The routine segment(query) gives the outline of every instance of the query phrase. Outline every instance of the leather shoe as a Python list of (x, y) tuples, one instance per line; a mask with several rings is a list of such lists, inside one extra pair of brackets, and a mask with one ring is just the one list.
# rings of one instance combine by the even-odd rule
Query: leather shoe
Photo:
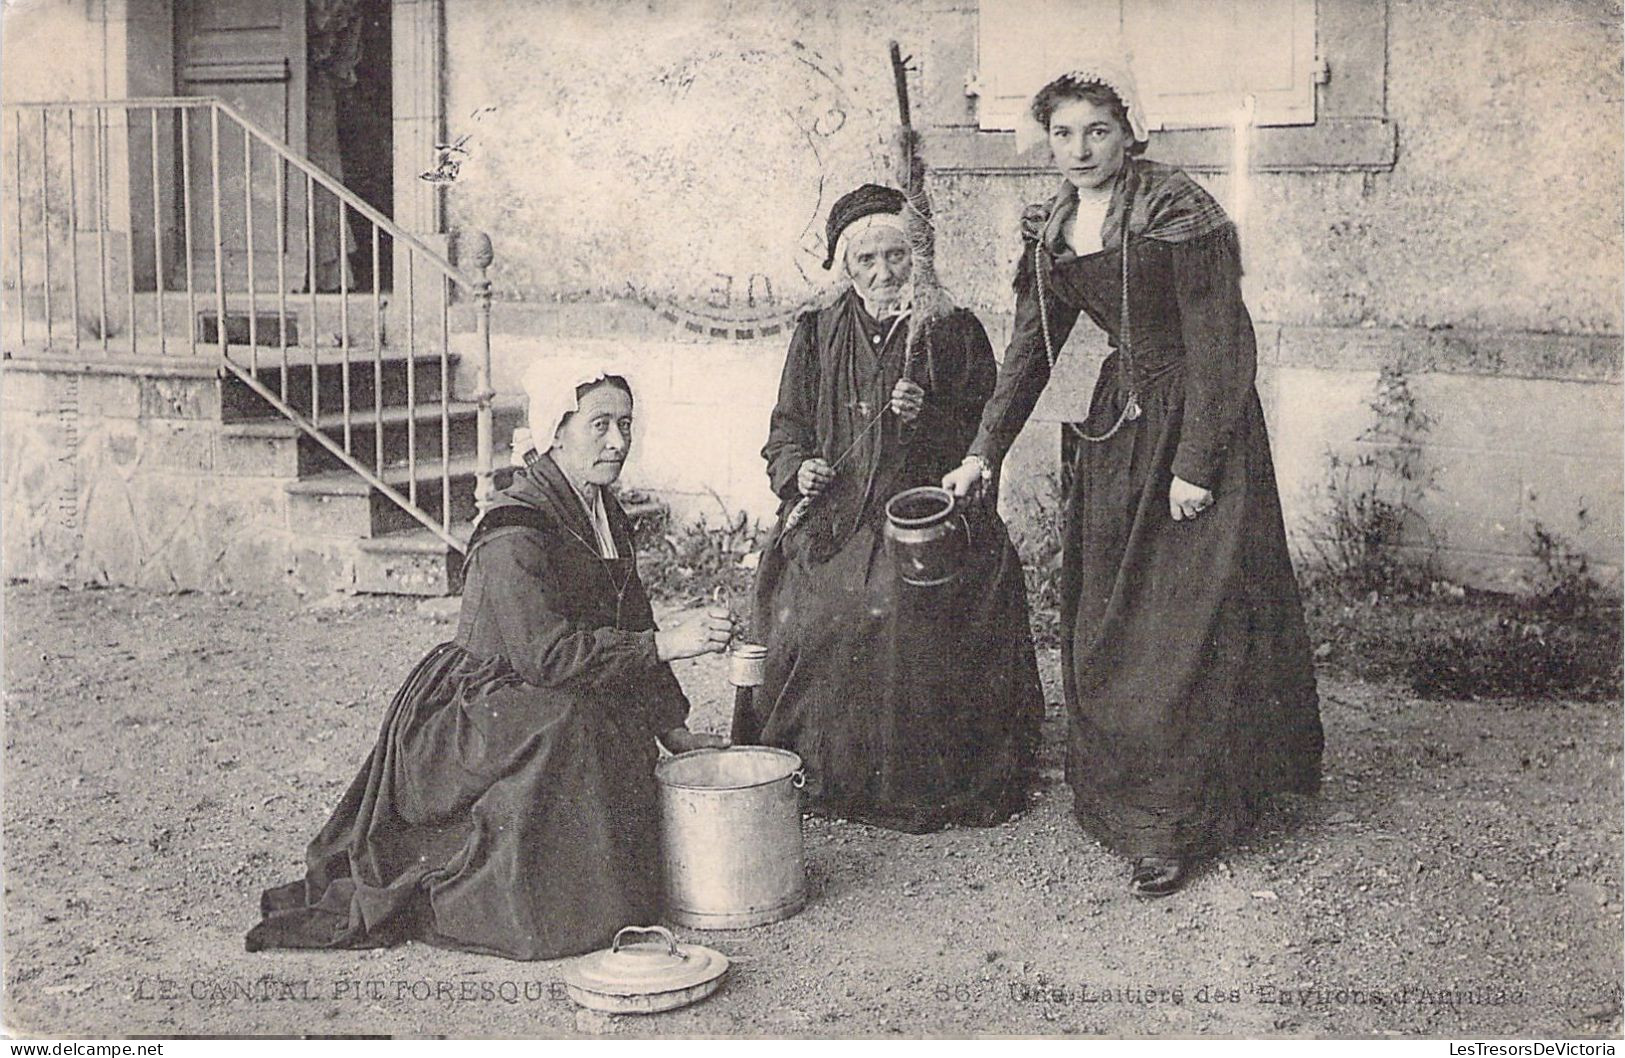
[(1131, 873), (1130, 888), (1135, 895), (1148, 898), (1168, 895), (1182, 887), (1187, 877), (1187, 864), (1183, 859), (1164, 857), (1148, 856), (1135, 859)]

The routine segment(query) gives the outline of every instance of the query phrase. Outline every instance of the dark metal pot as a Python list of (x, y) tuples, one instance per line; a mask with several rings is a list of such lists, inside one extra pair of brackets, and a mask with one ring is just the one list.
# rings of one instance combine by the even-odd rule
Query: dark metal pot
[(929, 587), (946, 584), (957, 578), (969, 547), (969, 526), (952, 493), (937, 486), (921, 486), (896, 494), (887, 502), (884, 532), (887, 549), (902, 581), (912, 586)]

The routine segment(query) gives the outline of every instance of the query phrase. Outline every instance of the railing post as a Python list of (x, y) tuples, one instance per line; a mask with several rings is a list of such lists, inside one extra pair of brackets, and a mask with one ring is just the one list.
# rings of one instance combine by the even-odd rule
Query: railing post
[(477, 458), (475, 496), (477, 510), (482, 513), (490, 506), (494, 491), (493, 403), (491, 337), (490, 325), (492, 295), (488, 269), (495, 257), (490, 237), (482, 231), (472, 236), (467, 262), (474, 270), (476, 277), (474, 295), (477, 352), (478, 356), (476, 390), (473, 396), (477, 404)]

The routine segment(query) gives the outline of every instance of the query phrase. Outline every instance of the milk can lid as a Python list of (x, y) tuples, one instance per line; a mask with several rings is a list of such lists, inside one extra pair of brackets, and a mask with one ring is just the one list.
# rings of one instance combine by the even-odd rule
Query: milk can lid
[[(678, 991), (709, 982), (723, 975), (730, 965), (727, 956), (701, 945), (680, 943), (662, 926), (628, 926), (617, 932), (610, 947), (581, 957), (562, 973), (566, 983), (601, 995), (620, 996), (646, 996)], [(645, 934), (657, 939), (626, 943), (622, 939), (633, 934)]]

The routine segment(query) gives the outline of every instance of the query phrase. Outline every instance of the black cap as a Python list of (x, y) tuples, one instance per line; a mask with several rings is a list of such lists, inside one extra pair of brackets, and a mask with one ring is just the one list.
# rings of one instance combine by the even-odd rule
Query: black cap
[(839, 238), (841, 234), (850, 224), (867, 215), (882, 213), (901, 214), (906, 206), (906, 199), (903, 193), (896, 189), (875, 184), (866, 184), (838, 199), (829, 213), (826, 232), (827, 254), (823, 267), (827, 270), (832, 267)]

